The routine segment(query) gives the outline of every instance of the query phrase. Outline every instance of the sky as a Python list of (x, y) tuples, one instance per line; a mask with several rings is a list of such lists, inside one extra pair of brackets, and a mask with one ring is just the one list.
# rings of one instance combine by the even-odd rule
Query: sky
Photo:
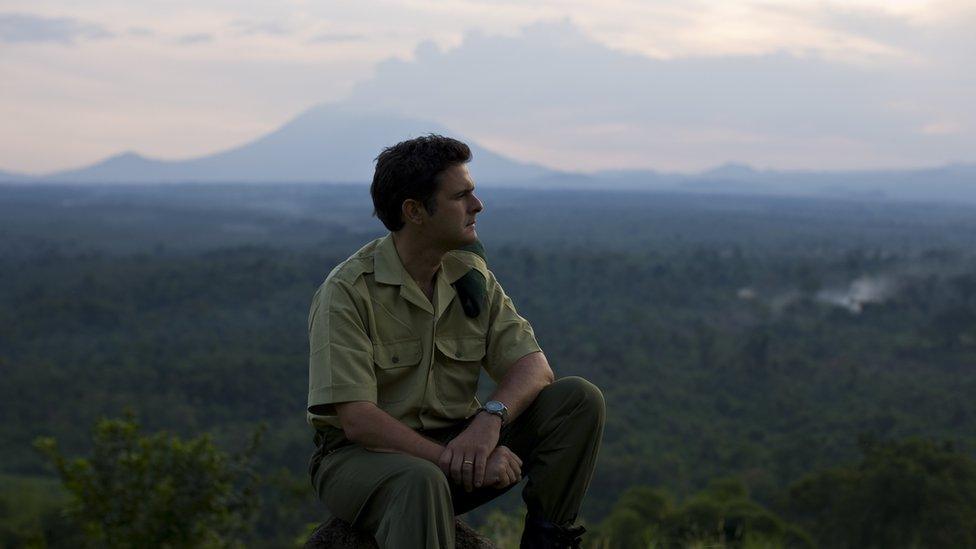
[(181, 159), (206, 155), (251, 141), (317, 104), (352, 105), (434, 121), (501, 154), (563, 170), (649, 169), (690, 172), (733, 161), (771, 169), (826, 170), (921, 167), (976, 160), (976, 1), (786, 0), (418, 1), (201, 0), (125, 1), (1, 0), (0, 17), (0, 170), (39, 174), (86, 165), (126, 150), (161, 159)]

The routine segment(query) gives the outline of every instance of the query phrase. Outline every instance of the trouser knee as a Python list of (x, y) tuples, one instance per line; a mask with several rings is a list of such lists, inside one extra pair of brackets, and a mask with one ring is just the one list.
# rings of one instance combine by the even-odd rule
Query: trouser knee
[(556, 391), (561, 401), (577, 406), (580, 412), (592, 417), (596, 421), (602, 425), (606, 414), (606, 406), (604, 396), (601, 390), (592, 383), (581, 377), (572, 376), (558, 379), (550, 386), (551, 390)]

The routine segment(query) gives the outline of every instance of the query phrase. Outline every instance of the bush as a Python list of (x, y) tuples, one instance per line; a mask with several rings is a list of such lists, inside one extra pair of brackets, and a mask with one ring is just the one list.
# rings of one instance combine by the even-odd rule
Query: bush
[(62, 455), (54, 438), (40, 438), (35, 441), (35, 447), (51, 460), (72, 499), (68, 515), (80, 525), (82, 535), (88, 545), (102, 547), (229, 547), (240, 546), (247, 535), (257, 506), (256, 491), (258, 480), (249, 464), (258, 444), (260, 431), (255, 434), (248, 449), (233, 459), (215, 447), (208, 435), (186, 440), (163, 433), (142, 436), (138, 423), (130, 416), (123, 419), (103, 419), (94, 427), (92, 456), (69, 460)]
[(863, 440), (861, 444), (863, 456), (861, 462), (852, 466), (835, 468), (810, 475), (793, 485), (790, 491), (791, 506), (799, 519), (811, 527), (821, 545), (840, 548), (976, 547), (976, 460), (954, 450), (950, 444), (919, 440), (896, 442)]

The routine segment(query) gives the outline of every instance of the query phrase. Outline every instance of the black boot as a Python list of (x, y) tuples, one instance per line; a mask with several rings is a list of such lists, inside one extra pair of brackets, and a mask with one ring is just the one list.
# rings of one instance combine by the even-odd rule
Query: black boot
[(555, 524), (530, 515), (526, 517), (525, 524), (520, 545), (520, 549), (577, 549), (581, 547), (582, 536), (586, 529), (582, 526), (568, 527)]

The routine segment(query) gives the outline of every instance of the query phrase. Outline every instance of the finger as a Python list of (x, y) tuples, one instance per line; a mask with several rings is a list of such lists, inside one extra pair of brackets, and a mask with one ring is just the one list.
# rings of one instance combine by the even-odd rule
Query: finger
[(460, 484), (463, 478), (462, 475), (462, 466), (464, 458), (461, 452), (455, 452), (452, 457), (451, 472), (451, 477), (454, 482)]
[(510, 459), (516, 461), (521, 467), (523, 464), (523, 462), (519, 456), (513, 451), (509, 447), (501, 445), (497, 448), (504, 448), (506, 454)]
[(520, 479), (522, 474), (521, 468), (521, 464), (516, 461), (509, 461), (509, 467), (516, 479)]
[(470, 493), (473, 489), (474, 473), (475, 466), (474, 460), (468, 458), (463, 461), (462, 469), (463, 483), (465, 491)]
[(519, 456), (515, 453), (510, 451), (510, 455), (512, 456), (514, 460), (519, 466), (520, 468), (523, 464), (523, 462)]
[(507, 451), (502, 454), (502, 466), (511, 469), (518, 479), (521, 477), (521, 462), (515, 454), (510, 451)]
[(484, 452), (479, 452), (475, 458), (475, 461), (473, 474), (474, 486), (479, 489), (484, 484), (487, 460), (487, 454)]
[(446, 447), (442, 453), (439, 459), (439, 466), (446, 476), (450, 477), (451, 473), (451, 468), (453, 453), (453, 451), (450, 447)]
[(494, 481), (492, 485), (495, 489), (500, 489), (508, 486), (508, 478), (507, 473), (504, 467), (499, 467), (496, 474), (493, 477)]
[(510, 479), (512, 485), (517, 484), (521, 479), (521, 470), (516, 464), (512, 464), (510, 468)]

